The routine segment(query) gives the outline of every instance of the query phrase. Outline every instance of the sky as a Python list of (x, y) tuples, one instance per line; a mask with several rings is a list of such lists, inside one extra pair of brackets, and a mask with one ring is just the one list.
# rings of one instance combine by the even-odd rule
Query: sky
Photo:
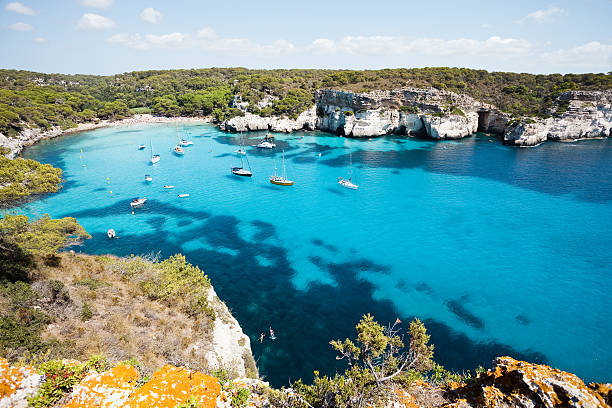
[(612, 0), (532, 1), (419, 0), (338, 1), (242, 0), (221, 1), (199, 0), (25, 0), (19, 2), (0, 0), (0, 68), (20, 69), (52, 73), (113, 74), (137, 70), (218, 67), (368, 69), (438, 66), (464, 67), (500, 71), (543, 73), (612, 72)]

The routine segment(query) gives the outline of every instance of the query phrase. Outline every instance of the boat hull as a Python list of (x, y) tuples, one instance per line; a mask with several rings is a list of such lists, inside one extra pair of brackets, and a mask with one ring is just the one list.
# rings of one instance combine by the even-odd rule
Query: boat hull
[(245, 177), (252, 177), (252, 173), (249, 171), (245, 170), (241, 168), (232, 168), (231, 172), (235, 175)]
[(280, 180), (270, 179), (270, 183), (275, 185), (284, 186), (290, 186), (294, 185), (294, 181), (286, 180)]

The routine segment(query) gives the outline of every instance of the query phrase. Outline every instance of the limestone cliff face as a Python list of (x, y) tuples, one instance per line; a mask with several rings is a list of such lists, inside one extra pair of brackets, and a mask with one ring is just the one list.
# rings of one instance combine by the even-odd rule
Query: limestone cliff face
[(265, 118), (248, 113), (243, 116), (226, 121), (222, 126), (225, 130), (233, 132), (264, 130), (287, 132), (304, 129), (309, 130), (316, 129), (350, 137), (375, 137), (390, 134), (426, 136), (435, 139), (454, 139), (469, 136), (478, 130), (486, 132), (502, 134), (509, 118), (493, 106), (478, 101), (468, 96), (435, 89), (403, 88), (390, 91), (376, 91), (365, 93), (356, 93), (337, 90), (320, 90), (315, 93), (315, 106), (303, 113), (295, 120), (271, 117)]
[(505, 143), (518, 146), (535, 146), (546, 141), (570, 141), (582, 139), (612, 137), (612, 91), (595, 92), (577, 91), (570, 91), (562, 94), (558, 97), (558, 104), (567, 104), (567, 110), (558, 117), (545, 119), (524, 120), (509, 128), (504, 135)]

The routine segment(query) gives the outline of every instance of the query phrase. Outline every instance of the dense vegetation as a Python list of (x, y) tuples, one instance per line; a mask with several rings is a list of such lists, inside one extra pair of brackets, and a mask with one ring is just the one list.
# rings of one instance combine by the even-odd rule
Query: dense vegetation
[(26, 122), (45, 129), (51, 126), (72, 127), (79, 123), (99, 119), (121, 118), (133, 113), (151, 112), (158, 115), (175, 116), (213, 115), (219, 121), (242, 113), (233, 102), (249, 102), (247, 110), (264, 116), (277, 115), (296, 116), (312, 104), (315, 90), (323, 88), (337, 88), (360, 92), (391, 89), (406, 86), (439, 88), (466, 94), (492, 104), (514, 115), (548, 116), (563, 108), (555, 106), (554, 102), (559, 93), (569, 90), (600, 90), (612, 88), (612, 74), (570, 74), (534, 75), (454, 68), (392, 69), (366, 71), (328, 70), (249, 70), (242, 68), (213, 68), (205, 69), (131, 72), (112, 76), (45, 74), (25, 71), (0, 70), (0, 132), (11, 135), (25, 127)]
[(24, 199), (33, 194), (40, 194), (58, 191), (61, 180), (62, 170), (47, 164), (42, 164), (33, 160), (19, 158), (11, 161), (0, 154), (0, 208), (9, 206), (20, 200)]

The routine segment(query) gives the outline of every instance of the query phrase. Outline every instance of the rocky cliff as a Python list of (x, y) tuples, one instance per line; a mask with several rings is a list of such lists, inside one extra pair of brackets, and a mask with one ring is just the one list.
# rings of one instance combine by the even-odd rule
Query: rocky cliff
[(351, 137), (372, 137), (390, 134), (425, 136), (434, 139), (454, 139), (469, 136), (478, 130), (486, 132), (502, 134), (509, 117), (493, 106), (478, 101), (470, 97), (451, 92), (434, 89), (404, 88), (390, 91), (375, 91), (367, 93), (355, 93), (336, 90), (318, 90), (315, 95), (315, 105), (295, 120), (273, 118), (265, 118), (250, 114), (228, 120), (222, 126), (225, 130), (235, 132), (254, 130), (269, 130), (283, 132), (305, 129), (310, 130), (316, 129)]
[(315, 105), (296, 120), (276, 118), (264, 118), (251, 114), (231, 119), (222, 125), (225, 130), (235, 132), (251, 130), (265, 130), (288, 132), (304, 129), (309, 130), (316, 129), (350, 137), (375, 137), (389, 134), (412, 135), (436, 139), (455, 139), (469, 136), (477, 131), (502, 135), (506, 144), (521, 146), (534, 146), (548, 140), (559, 141), (569, 141), (590, 138), (610, 137), (612, 129), (612, 91), (570, 91), (561, 94), (555, 102), (556, 112), (549, 119), (527, 118), (515, 120), (495, 107), (467, 96), (437, 89), (402, 88), (390, 91), (374, 91), (366, 93), (356, 93), (337, 90), (318, 90), (315, 95)]
[(595, 92), (575, 91), (571, 91), (560, 94), (556, 103), (560, 110), (566, 110), (557, 117), (542, 119), (523, 119), (506, 130), (504, 137), (504, 142), (511, 145), (522, 146), (535, 146), (546, 141), (570, 141), (593, 138), (603, 138), (612, 136), (612, 91)]

